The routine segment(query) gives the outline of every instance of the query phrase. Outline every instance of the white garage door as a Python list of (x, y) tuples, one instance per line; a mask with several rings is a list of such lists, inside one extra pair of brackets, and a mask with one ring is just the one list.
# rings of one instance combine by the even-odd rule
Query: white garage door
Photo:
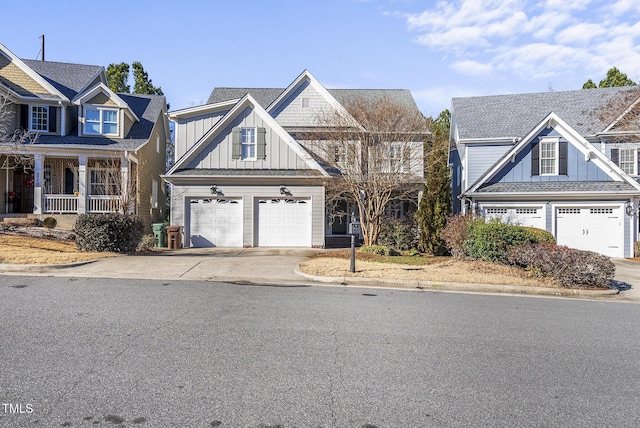
[(556, 209), (556, 238), (557, 244), (579, 249), (593, 251), (612, 257), (624, 257), (624, 233), (623, 214), (621, 208), (617, 207), (569, 207)]
[(242, 201), (239, 199), (226, 199), (194, 199), (190, 201), (190, 247), (242, 247)]
[(546, 229), (545, 209), (541, 207), (485, 207), (484, 210), (486, 218), (498, 218), (505, 223), (514, 224), (542, 229)]
[(311, 199), (257, 199), (257, 205), (258, 227), (258, 246), (311, 247)]

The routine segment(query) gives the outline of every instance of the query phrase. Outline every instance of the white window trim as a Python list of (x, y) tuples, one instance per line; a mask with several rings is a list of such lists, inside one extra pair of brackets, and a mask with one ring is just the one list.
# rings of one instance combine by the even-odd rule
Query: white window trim
[[(637, 167), (638, 161), (638, 150), (634, 148), (619, 148), (619, 152), (618, 156), (619, 162), (619, 166), (622, 170), (626, 172), (624, 168), (623, 167), (622, 155), (623, 151), (632, 151), (633, 155), (632, 166), (632, 172), (627, 172), (627, 174), (634, 176), (638, 175)], [(630, 162), (626, 162), (624, 163), (628, 163)]]
[(157, 180), (153, 179), (152, 180), (152, 187), (151, 204), (151, 208), (155, 209), (159, 209), (158, 202), (158, 196), (159, 184)]
[[(120, 132), (120, 116), (118, 108), (97, 106), (93, 105), (86, 105), (82, 108), (84, 109), (83, 126), (83, 135), (100, 136), (118, 136)], [(97, 133), (92, 132), (88, 132), (86, 114), (87, 110), (95, 110), (99, 112), (99, 119), (100, 131)], [(104, 122), (103, 111), (112, 111), (116, 113), (116, 133), (108, 134), (104, 132)]]
[[(541, 137), (539, 144), (539, 172), (540, 176), (559, 176), (559, 137)], [(543, 158), (542, 154), (543, 150), (542, 144), (554, 143), (554, 154), (555, 152), (554, 161), (554, 173), (543, 173)]]
[[(242, 127), (240, 131), (240, 153), (241, 155), (240, 160), (245, 161), (257, 161), (257, 147), (258, 131), (257, 127)], [(243, 131), (246, 129), (253, 129), (253, 142), (249, 143), (243, 142)], [(251, 157), (244, 157), (244, 146), (250, 146), (251, 144), (254, 148), (253, 152), (255, 154)]]
[[(29, 105), (28, 112), (29, 128), (30, 132), (49, 132), (49, 106), (39, 105)], [(33, 108), (43, 108), (45, 111), (45, 124), (44, 129), (34, 129), (33, 118)]]

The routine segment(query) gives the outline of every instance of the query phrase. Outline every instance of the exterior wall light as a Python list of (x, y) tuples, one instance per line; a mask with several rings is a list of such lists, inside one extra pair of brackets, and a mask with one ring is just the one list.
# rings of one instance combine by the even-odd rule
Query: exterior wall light
[(285, 185), (281, 185), (280, 188), (280, 194), (283, 195), (291, 195), (291, 193), (290, 191)]
[(212, 184), (210, 187), (211, 194), (213, 195), (217, 195), (219, 192), (219, 190), (217, 186), (218, 185)]

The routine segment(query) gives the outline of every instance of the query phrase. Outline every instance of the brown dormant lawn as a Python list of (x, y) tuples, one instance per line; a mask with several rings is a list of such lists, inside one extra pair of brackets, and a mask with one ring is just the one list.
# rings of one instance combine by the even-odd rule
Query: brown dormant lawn
[(117, 255), (112, 253), (92, 252), (86, 252), (78, 250), (74, 242), (51, 239), (37, 238), (21, 235), (4, 234), (0, 233), (0, 263), (7, 264), (62, 264), (86, 261), (106, 257), (111, 257)]
[(379, 256), (356, 252), (356, 273), (349, 273), (349, 251), (331, 251), (321, 253), (316, 256), (305, 261), (299, 266), (302, 271), (310, 274), (324, 276), (345, 277), (387, 278), (424, 281), (511, 285), (553, 287), (558, 287), (552, 279), (532, 277), (522, 269), (476, 260), (459, 260), (449, 257), (418, 256), (412, 257), (395, 257)]

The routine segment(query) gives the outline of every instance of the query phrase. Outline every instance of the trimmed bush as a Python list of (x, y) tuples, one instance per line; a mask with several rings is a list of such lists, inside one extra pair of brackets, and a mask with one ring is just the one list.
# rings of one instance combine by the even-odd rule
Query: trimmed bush
[(56, 227), (57, 225), (57, 220), (53, 217), (45, 217), (42, 223), (43, 227), (50, 229), (52, 229)]
[(463, 245), (466, 255), (472, 258), (493, 262), (506, 263), (506, 253), (509, 248), (531, 241), (530, 234), (523, 227), (505, 223), (494, 220), (486, 223), (481, 219), (477, 219), (470, 223), (468, 230), (468, 238)]
[(534, 243), (549, 243), (556, 244), (555, 238), (552, 233), (546, 230), (541, 229), (533, 227), (526, 227), (526, 226), (522, 228), (524, 228), (529, 235), (529, 240)]
[(389, 218), (384, 220), (378, 240), (379, 245), (391, 247), (400, 250), (407, 250), (417, 248), (418, 242), (418, 233), (417, 228), (414, 222), (409, 220), (401, 220), (393, 218)]
[(584, 251), (548, 243), (525, 243), (509, 249), (506, 254), (507, 263), (525, 268), (531, 272), (553, 277), (559, 285), (566, 287), (610, 288), (615, 274), (615, 266), (609, 257), (590, 251)]
[(381, 245), (372, 245), (368, 246), (361, 246), (359, 249), (360, 252), (388, 256), (397, 256), (401, 254), (398, 251), (390, 247)]
[(77, 247), (81, 250), (90, 251), (106, 251), (120, 253), (130, 253), (135, 251), (143, 235), (144, 225), (142, 219), (136, 216), (127, 215), (118, 213), (108, 213), (106, 214), (82, 214), (77, 217), (74, 227)]
[(465, 254), (464, 244), (469, 235), (468, 232), (469, 226), (472, 221), (472, 217), (468, 215), (464, 216), (460, 215), (448, 217), (447, 223), (440, 235), (449, 251), (454, 258), (464, 258)]

